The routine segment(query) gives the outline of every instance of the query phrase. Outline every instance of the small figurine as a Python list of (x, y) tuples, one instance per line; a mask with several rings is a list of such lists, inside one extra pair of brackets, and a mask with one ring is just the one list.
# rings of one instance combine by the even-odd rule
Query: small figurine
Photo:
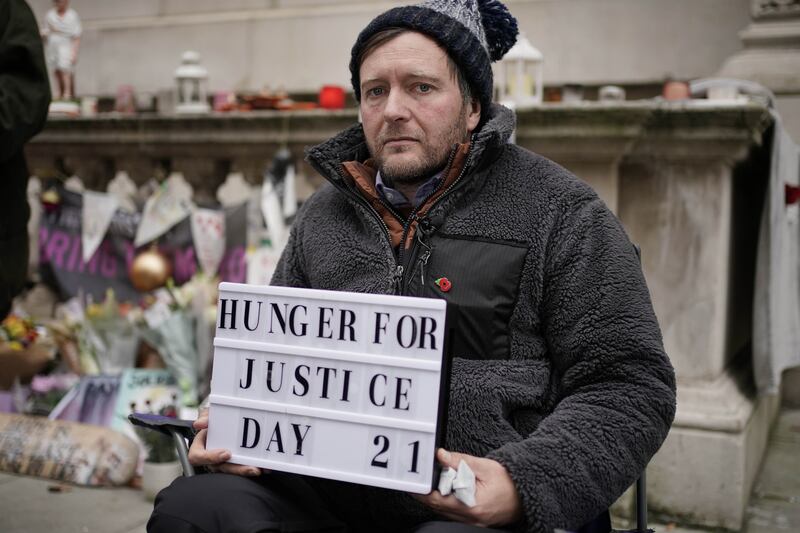
[(42, 35), (46, 43), (46, 55), (49, 65), (54, 70), (58, 88), (57, 100), (71, 100), (74, 96), (74, 70), (77, 60), (82, 30), (81, 22), (76, 11), (69, 7), (69, 0), (53, 0), (54, 7), (47, 12)]

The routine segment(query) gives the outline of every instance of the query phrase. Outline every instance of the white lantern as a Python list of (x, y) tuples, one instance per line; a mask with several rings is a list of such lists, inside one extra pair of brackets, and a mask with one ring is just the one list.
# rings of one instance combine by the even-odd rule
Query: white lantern
[(177, 85), (176, 113), (193, 114), (209, 113), (210, 109), (207, 98), (207, 86), (208, 72), (200, 63), (200, 57), (199, 53), (192, 51), (183, 52), (181, 65), (175, 70), (175, 77)]
[(495, 84), (498, 92), (497, 100), (505, 105), (509, 103), (513, 107), (535, 105), (543, 102), (543, 54), (531, 44), (524, 34), (520, 34), (515, 45), (509, 50), (498, 64)]

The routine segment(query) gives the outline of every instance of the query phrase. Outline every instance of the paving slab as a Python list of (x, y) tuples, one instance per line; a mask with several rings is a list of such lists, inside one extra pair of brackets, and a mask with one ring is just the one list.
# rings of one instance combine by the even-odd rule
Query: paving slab
[[(49, 480), (0, 473), (0, 533), (143, 533), (152, 508), (152, 502), (146, 501), (141, 491), (129, 488), (90, 488), (65, 485)], [(782, 411), (773, 432), (747, 511), (744, 533), (800, 533), (800, 438), (800, 409)], [(658, 533), (709, 533), (708, 529), (694, 529), (688, 524), (655, 522), (649, 525)], [(51, 492), (50, 487), (67, 487), (64, 492)], [(615, 523), (616, 528), (625, 525)]]
[(795, 500), (800, 505), (800, 460), (800, 442), (796, 443), (778, 442), (772, 441), (769, 446), (763, 462), (761, 471), (754, 486), (752, 497), (756, 499), (762, 498), (773, 499), (780, 499), (788, 501)]
[(783, 533), (800, 531), (800, 410), (782, 410), (771, 436), (767, 451), (747, 509), (745, 531), (749, 533)]
[(781, 413), (776, 423), (771, 436), (771, 442), (777, 442), (800, 445), (800, 409), (784, 409)]
[[(143, 533), (153, 505), (145, 500), (141, 491), (129, 488), (116, 488), (102, 487), (92, 488), (64, 485), (54, 481), (23, 476), (0, 474), (0, 532), (9, 533)], [(52, 487), (59, 487), (62, 492), (50, 492)]]

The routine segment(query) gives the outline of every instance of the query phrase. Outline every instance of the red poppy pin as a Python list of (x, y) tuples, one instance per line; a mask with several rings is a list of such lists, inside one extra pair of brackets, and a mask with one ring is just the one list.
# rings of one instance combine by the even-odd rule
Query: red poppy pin
[(442, 277), (435, 280), (435, 284), (439, 287), (442, 292), (447, 292), (451, 289), (452, 285), (452, 284), (449, 279), (445, 277)]

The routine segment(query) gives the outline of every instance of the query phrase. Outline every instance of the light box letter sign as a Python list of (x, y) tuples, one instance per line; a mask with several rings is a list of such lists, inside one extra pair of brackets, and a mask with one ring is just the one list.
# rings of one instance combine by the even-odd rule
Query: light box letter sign
[(417, 493), (431, 492), (437, 472), (434, 453), (443, 436), (448, 371), (444, 348), (446, 305), (444, 300), (225, 283), (220, 288), (210, 402), (210, 423), (207, 448), (226, 448), (233, 454), (230, 462)]

